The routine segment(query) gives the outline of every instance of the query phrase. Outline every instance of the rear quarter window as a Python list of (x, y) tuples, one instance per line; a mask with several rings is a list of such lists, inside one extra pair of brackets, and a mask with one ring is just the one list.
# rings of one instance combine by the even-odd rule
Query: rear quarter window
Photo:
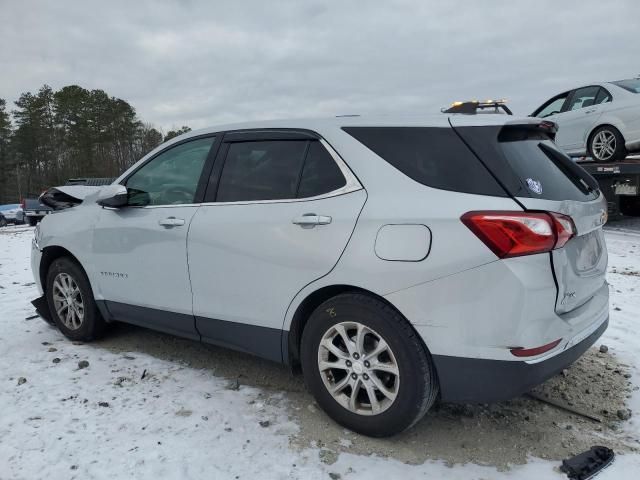
[(344, 131), (353, 137), (401, 172), (415, 181), (430, 187), (447, 190), (475, 194), (506, 197), (506, 193), (483, 164), (478, 160), (474, 154), (461, 140), (454, 130), (448, 127), (343, 127)]

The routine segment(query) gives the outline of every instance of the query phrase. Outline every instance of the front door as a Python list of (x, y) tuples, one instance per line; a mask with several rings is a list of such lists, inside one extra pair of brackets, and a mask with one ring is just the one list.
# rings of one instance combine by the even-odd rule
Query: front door
[(284, 318), (290, 302), (303, 287), (328, 273), (337, 262), (348, 242), (367, 195), (343, 161), (322, 140), (289, 134), (282, 138), (275, 134), (252, 134), (226, 135), (214, 171), (214, 175), (207, 191), (207, 202), (201, 206), (193, 219), (188, 241), (188, 254), (197, 327), (204, 341), (228, 346), (281, 362), (281, 332)]
[(214, 142), (214, 137), (204, 137), (184, 142), (162, 152), (136, 170), (122, 182), (129, 190), (129, 205), (119, 209), (102, 209), (94, 230), (93, 247), (100, 294), (104, 299), (111, 315), (117, 319), (183, 336), (198, 338), (193, 319), (186, 246), (189, 227), (198, 207), (195, 200), (204, 164)]

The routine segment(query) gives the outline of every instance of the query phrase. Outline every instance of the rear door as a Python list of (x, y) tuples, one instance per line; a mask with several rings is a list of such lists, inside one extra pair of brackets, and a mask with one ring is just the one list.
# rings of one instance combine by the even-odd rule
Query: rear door
[(535, 128), (533, 124), (498, 127), (461, 127), (456, 129), (494, 173), (516, 200), (527, 210), (539, 210), (561, 213), (571, 217), (578, 233), (564, 247), (552, 251), (551, 258), (558, 289), (558, 294), (555, 309), (558, 314), (564, 314), (577, 309), (607, 288), (605, 278), (607, 263), (607, 254), (602, 227), (606, 219), (606, 202), (602, 193), (597, 190), (597, 183), (582, 169), (556, 147), (547, 134)]
[(328, 144), (313, 135), (303, 132), (282, 131), (226, 133), (207, 191), (207, 199), (193, 218), (188, 241), (188, 256), (197, 328), (205, 341), (229, 346), (281, 362), (281, 329), (287, 308), (297, 292), (311, 282), (327, 274), (337, 262), (348, 242), (366, 198), (366, 193), (348, 168)]

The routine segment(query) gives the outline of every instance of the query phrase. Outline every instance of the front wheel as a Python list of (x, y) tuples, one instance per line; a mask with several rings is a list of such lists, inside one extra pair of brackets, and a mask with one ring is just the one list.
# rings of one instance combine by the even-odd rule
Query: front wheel
[(75, 262), (69, 258), (63, 257), (54, 260), (48, 271), (46, 282), (46, 297), (50, 312), (55, 324), (65, 336), (72, 340), (89, 341), (100, 337), (104, 332), (106, 324), (97, 308), (89, 281), (83, 269)]
[(623, 138), (620, 132), (615, 128), (611, 126), (603, 126), (594, 131), (590, 138), (588, 147), (591, 157), (598, 162), (613, 162), (623, 160), (627, 154)]
[(339, 295), (321, 304), (312, 314), (303, 332), (301, 351), (301, 361), (306, 384), (318, 403), (335, 421), (352, 430), (370, 436), (381, 437), (397, 434), (414, 425), (434, 403), (438, 393), (437, 379), (429, 354), (415, 332), (404, 318), (389, 305), (368, 295), (353, 293)]

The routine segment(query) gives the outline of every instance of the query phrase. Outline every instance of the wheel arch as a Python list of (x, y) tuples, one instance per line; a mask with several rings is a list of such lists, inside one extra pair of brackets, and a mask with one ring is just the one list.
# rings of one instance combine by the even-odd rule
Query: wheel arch
[(344, 284), (336, 284), (322, 287), (310, 293), (301, 301), (297, 307), (286, 335), (283, 339), (283, 348), (285, 355), (284, 359), (292, 369), (298, 370), (300, 366), (300, 360), (302, 333), (313, 311), (324, 302), (338, 295), (345, 293), (360, 293), (377, 299), (395, 310), (407, 323), (416, 334), (429, 356), (430, 351), (425, 341), (406, 317), (398, 308), (382, 296), (364, 288), (356, 286)]
[(43, 291), (46, 291), (46, 279), (49, 268), (56, 259), (63, 257), (68, 257), (76, 263), (86, 272), (86, 271), (76, 256), (67, 249), (58, 245), (46, 246), (42, 251), (42, 255), (39, 267), (39, 276)]

